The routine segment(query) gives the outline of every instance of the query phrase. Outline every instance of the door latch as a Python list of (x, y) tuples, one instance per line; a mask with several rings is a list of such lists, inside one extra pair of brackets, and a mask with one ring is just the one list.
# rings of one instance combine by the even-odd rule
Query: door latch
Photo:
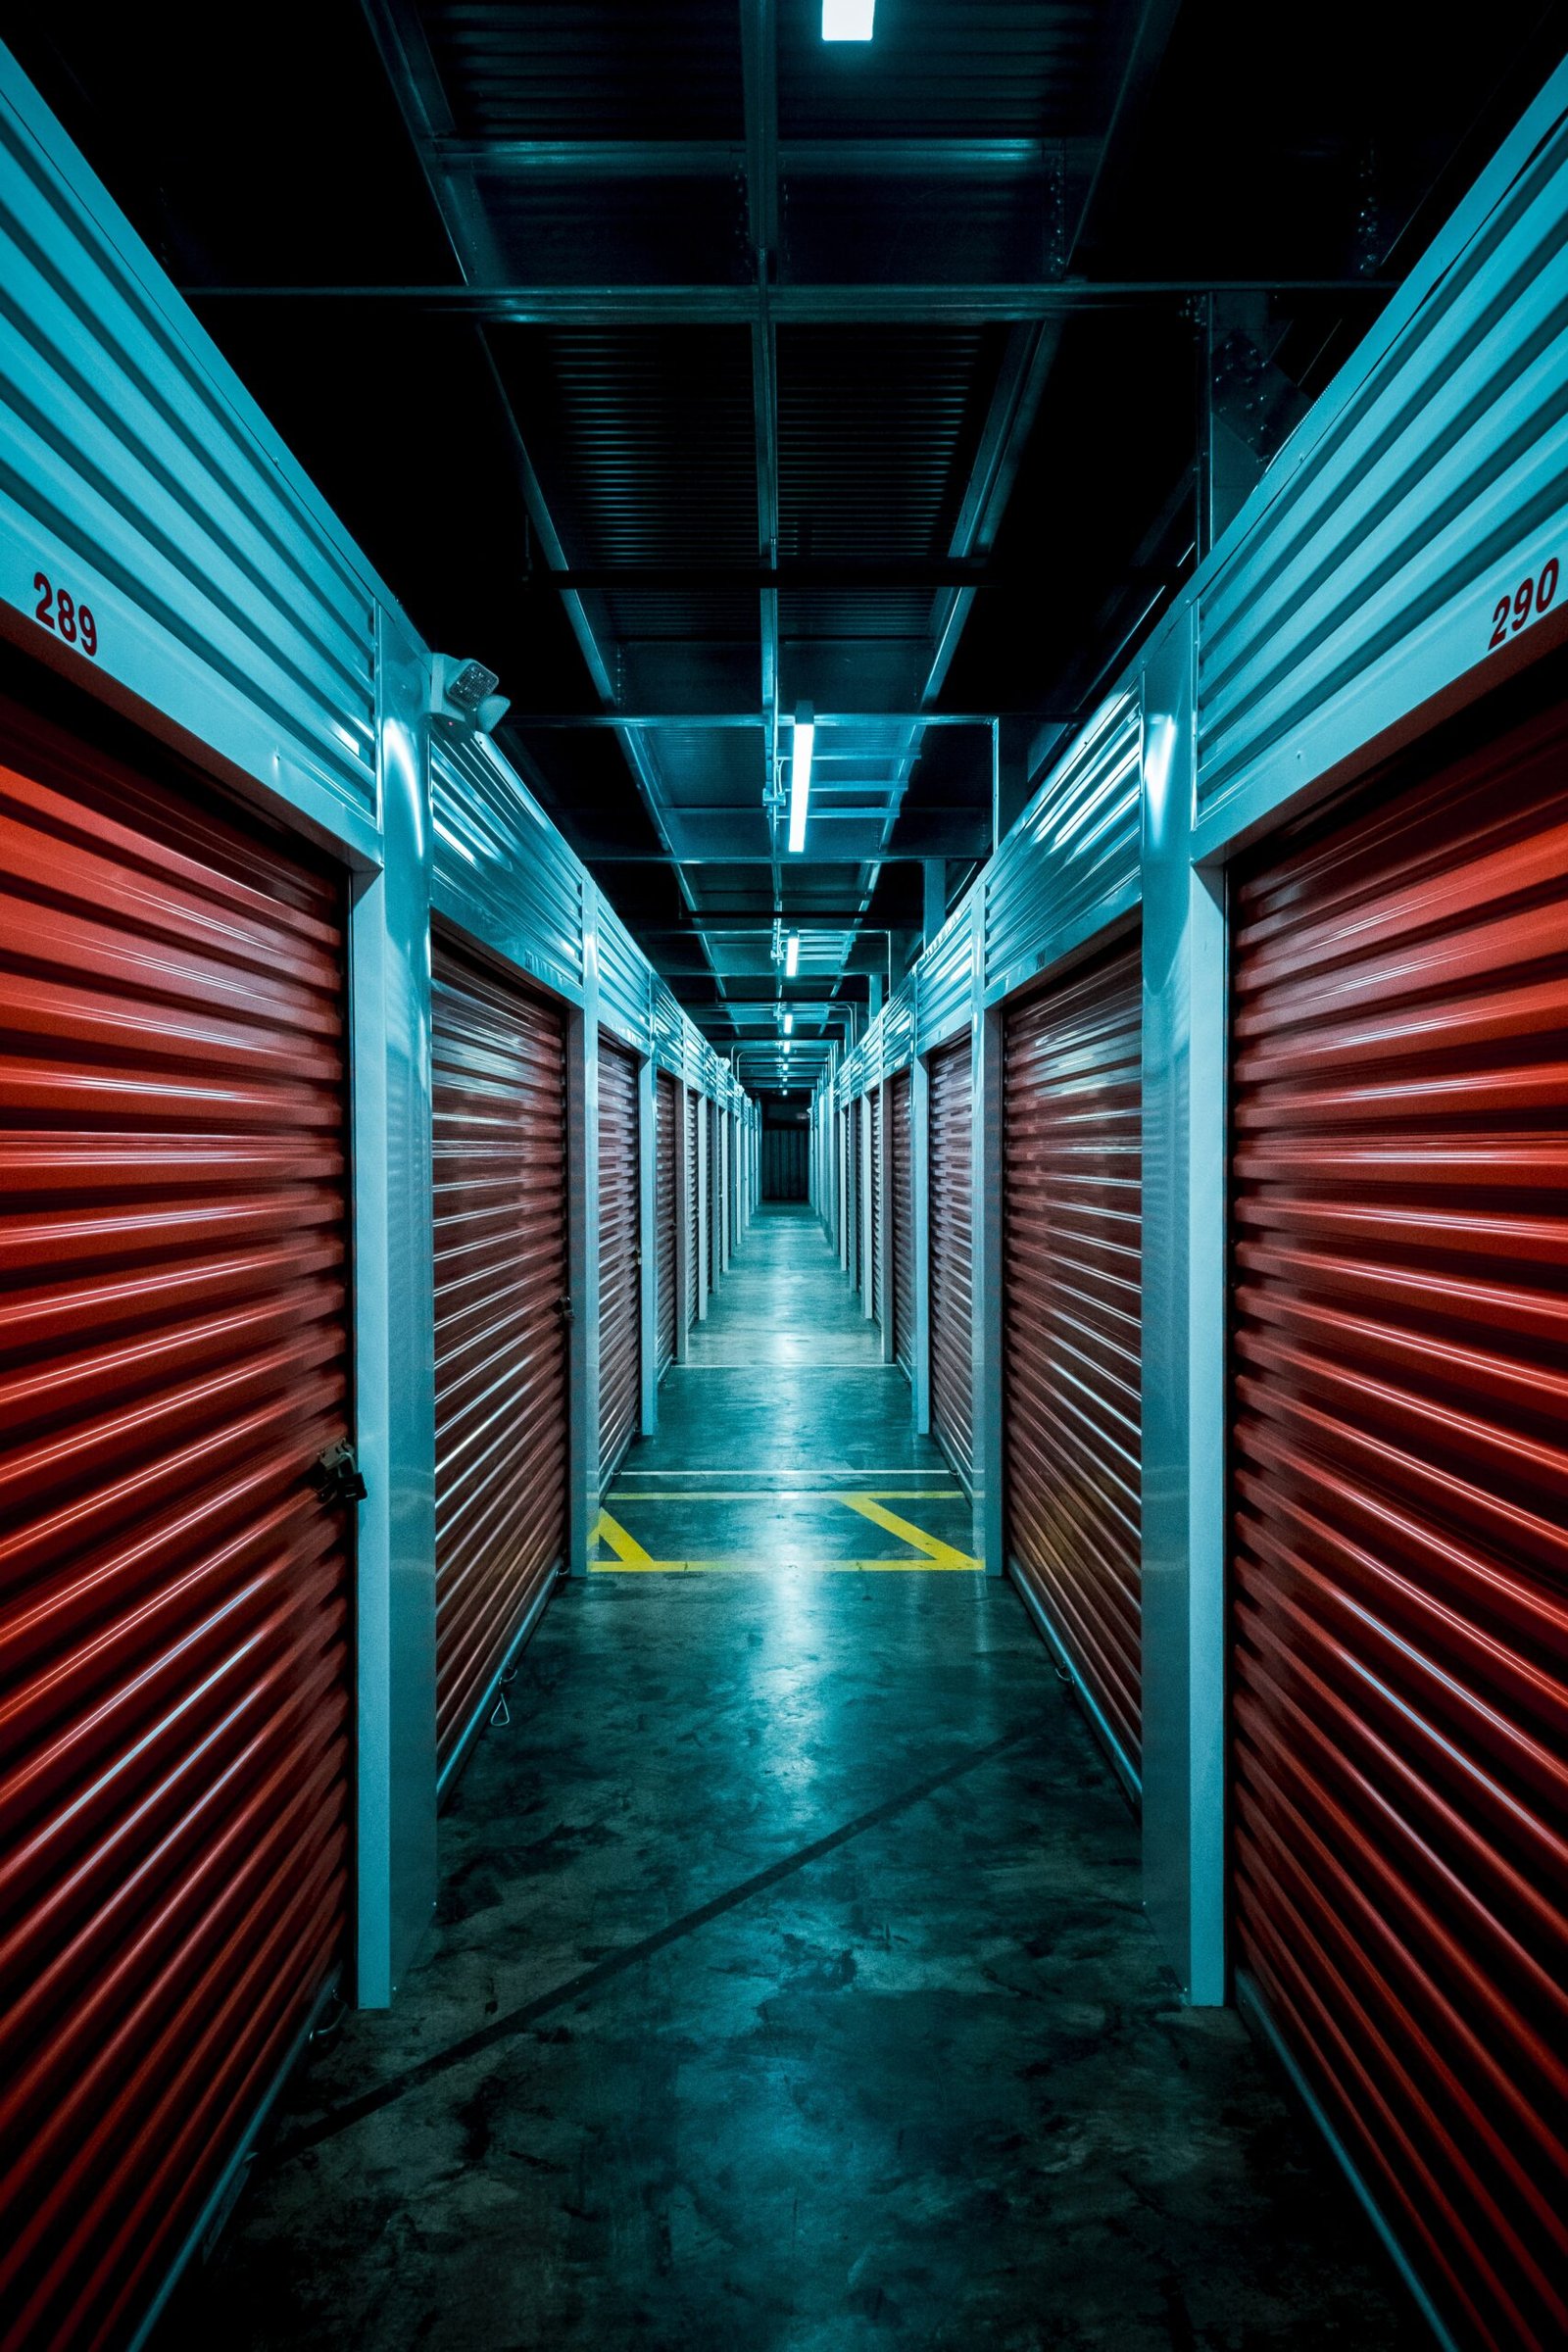
[(574, 1321), (574, 1302), (569, 1295), (562, 1295), (557, 1300), (557, 1311), (562, 1323), (569, 1325)]
[(323, 1502), (332, 1507), (360, 1502), (368, 1499), (368, 1488), (359, 1467), (353, 1445), (345, 1439), (326, 1448), (318, 1456), (312, 1482)]

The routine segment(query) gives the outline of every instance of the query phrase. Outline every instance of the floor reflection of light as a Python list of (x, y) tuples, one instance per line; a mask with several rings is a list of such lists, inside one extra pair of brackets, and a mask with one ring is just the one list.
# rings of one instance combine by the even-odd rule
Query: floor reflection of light
[[(819, 1776), (818, 1760), (826, 1745), (824, 1684), (812, 1638), (816, 1632), (815, 1586), (819, 1572), (783, 1563), (761, 1581), (769, 1633), (759, 1660), (768, 1698), (766, 1740), (769, 1772), (791, 1787), (808, 1790)], [(781, 1680), (787, 1685), (781, 1704), (779, 1690)]]

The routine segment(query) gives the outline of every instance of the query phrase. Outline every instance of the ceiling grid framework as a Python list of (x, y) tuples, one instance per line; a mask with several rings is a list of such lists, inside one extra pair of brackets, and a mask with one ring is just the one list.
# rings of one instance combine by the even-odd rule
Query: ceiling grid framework
[[(1418, 50), (1346, 0), (1328, 0), (1289, 80), (1257, 84), (1243, 0), (878, 0), (871, 40), (826, 43), (816, 0), (279, 0), (269, 47), (215, 110), (208, 46), (156, 60), (115, 26), (89, 51), (67, 21), (34, 28), (74, 127), (168, 253), (188, 295), (435, 641), (488, 661), (514, 703), (501, 734), (616, 908), (717, 1047), (776, 1073), (784, 1004), (792, 1007), (791, 1060), (851, 1034), (994, 843), (993, 824), (1176, 591), (1222, 514), (1215, 485), (1255, 478), (1339, 357), (1364, 329), (1553, 46), (1564, 10), (1527, 5), (1518, 25)], [(435, 448), (431, 495), (385, 501), (388, 463), (407, 456), (400, 416), (364, 417), (361, 354), (390, 352)], [(316, 156), (338, 204), (284, 190), (260, 213), (235, 163), (263, 130)], [(806, 853), (784, 846), (795, 712), (809, 705), (816, 722)], [(283, 71), (308, 39), (320, 74)]]

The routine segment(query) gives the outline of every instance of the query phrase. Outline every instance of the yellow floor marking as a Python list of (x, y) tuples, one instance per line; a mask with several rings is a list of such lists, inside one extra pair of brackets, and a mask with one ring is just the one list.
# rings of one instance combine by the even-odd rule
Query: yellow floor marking
[(590, 1574), (653, 1573), (775, 1573), (786, 1568), (819, 1573), (865, 1572), (942, 1573), (955, 1570), (969, 1573), (982, 1573), (979, 1562), (953, 1551), (946, 1558), (924, 1557), (913, 1559), (806, 1559), (766, 1557), (698, 1560), (616, 1559), (589, 1562)]
[(609, 1544), (621, 1563), (629, 1567), (642, 1567), (655, 1565), (647, 1551), (606, 1511), (602, 1509), (590, 1539), (590, 1549), (595, 1542), (602, 1541)]
[[(781, 1499), (801, 1499), (833, 1501), (846, 1499), (839, 1491), (828, 1489), (786, 1489), (634, 1493), (617, 1488), (614, 1498), (621, 1508), (644, 1502), (666, 1502), (767, 1501)], [(963, 1499), (962, 1489), (879, 1489), (864, 1492), (894, 1499)]]
[(922, 1551), (938, 1567), (973, 1570), (980, 1565), (976, 1560), (918, 1529), (909, 1522), (887, 1510), (870, 1493), (863, 1492), (839, 1494), (835, 1498), (871, 1522)]

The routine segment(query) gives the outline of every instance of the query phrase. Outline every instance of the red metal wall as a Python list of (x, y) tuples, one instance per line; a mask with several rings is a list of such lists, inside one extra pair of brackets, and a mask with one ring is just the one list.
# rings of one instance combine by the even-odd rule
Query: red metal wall
[(1233, 1738), (1234, 1945), (1355, 2165), (1461, 2341), (1515, 2351), (1568, 2342), (1568, 728), (1558, 715), (1295, 839), (1240, 888), (1235, 908)]
[(657, 1182), (656, 1220), (658, 1247), (657, 1295), (658, 1372), (661, 1379), (672, 1360), (676, 1349), (678, 1303), (676, 1293), (678, 1242), (677, 1144), (678, 1100), (675, 1080), (668, 1072), (658, 1073), (656, 1097), (657, 1136)]
[(912, 1079), (906, 1068), (892, 1078), (890, 1091), (891, 1150), (891, 1242), (893, 1327), (894, 1348), (898, 1361), (912, 1373), (914, 1338), (914, 1258), (912, 1131)]
[(350, 1517), (312, 1484), (318, 1455), (350, 1433), (343, 900), (337, 875), (193, 790), (168, 788), (0, 705), (0, 2303), (8, 2344), (82, 2348), (124, 2338), (151, 2298), (344, 1956), (349, 1842)]
[(607, 1483), (639, 1423), (641, 1370), (639, 1117), (639, 1072), (635, 1057), (602, 1034), (599, 1047), (600, 1476)]
[(972, 1096), (970, 1040), (964, 1039), (933, 1055), (929, 1067), (929, 1288), (932, 1428), (966, 1480), (972, 1474)]
[(432, 955), (433, 1143), (436, 1353), (436, 1529), (438, 1763), (451, 1764), (493, 1679), (563, 1557), (565, 1540), (567, 1459), (566, 1079), (564, 1021), (558, 1009), (518, 981), (442, 939)]
[(1006, 1010), (1004, 1050), (1003, 1267), (1004, 1476), (1008, 1557), (1071, 1659), (1132, 1780), (1139, 1776), (1141, 1738), (1140, 1481), (1141, 1353), (1141, 973), (1138, 942), (1119, 945), (1044, 993)]

